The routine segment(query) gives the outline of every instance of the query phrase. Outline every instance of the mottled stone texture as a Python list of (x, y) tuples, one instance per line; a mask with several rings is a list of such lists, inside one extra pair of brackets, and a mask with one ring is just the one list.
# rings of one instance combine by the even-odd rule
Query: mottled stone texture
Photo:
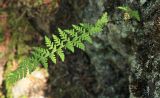
[[(160, 82), (159, 74), (160, 56), (160, 0), (142, 0), (139, 2), (135, 0), (92, 0), (92, 2), (88, 8), (86, 8), (86, 17), (83, 18), (83, 20), (91, 21), (96, 17), (103, 11), (107, 11), (110, 17), (111, 22), (109, 22), (104, 32), (99, 34), (95, 36), (95, 41), (93, 45), (87, 45), (87, 52), (90, 57), (92, 63), (95, 67), (96, 78), (99, 84), (103, 89), (101, 93), (102, 96), (106, 96), (103, 98), (160, 98), (159, 88)], [(117, 6), (121, 6), (123, 5), (127, 5), (136, 10), (140, 11), (141, 21), (139, 22), (132, 20), (127, 22), (121, 21), (113, 21), (116, 20), (120, 20), (123, 12), (119, 12), (116, 8)], [(98, 3), (92, 3), (96, 1)], [(87, 13), (92, 13), (90, 14)]]
[[(142, 21), (141, 25), (137, 25), (139, 26), (137, 31), (134, 36), (136, 47), (136, 57), (135, 61), (137, 62), (136, 65), (133, 66), (133, 64), (131, 67), (133, 75), (132, 78), (134, 80), (130, 81), (131, 85), (130, 85), (132, 97), (130, 98), (160, 98), (159, 86), (160, 78), (159, 79), (160, 71), (160, 32), (159, 28), (160, 28), (159, 24), (160, 20), (160, 1), (158, 0), (153, 0), (151, 1), (146, 1), (146, 3), (142, 5), (141, 6), (141, 11)], [(134, 75), (134, 79), (133, 77)]]
[[(66, 61), (63, 63), (59, 62), (55, 65), (51, 65), (49, 69), (50, 77), (48, 83), (49, 90), (48, 90), (46, 95), (48, 95), (52, 98), (117, 98), (160, 98), (160, 45), (160, 0), (62, 0), (58, 12), (54, 15), (55, 19), (51, 27), (51, 31), (55, 31), (54, 34), (56, 34), (55, 28), (59, 27), (64, 28), (69, 27), (70, 24), (76, 24), (80, 22), (87, 22), (94, 23), (103, 12), (107, 11), (109, 16), (110, 21), (106, 27), (105, 27), (103, 32), (96, 35), (93, 38), (94, 41), (92, 45), (86, 43), (86, 51), (84, 52), (79, 50), (74, 54), (67, 53)], [(115, 7), (126, 5), (135, 10), (139, 11), (141, 17), (141, 21), (139, 22), (133, 19), (127, 21), (123, 21), (123, 13)]]
[[(133, 34), (131, 33), (133, 26), (126, 23), (122, 21), (122, 26), (120, 21), (119, 25), (114, 23), (110, 23), (106, 27), (103, 32), (94, 36), (93, 41), (94, 39), (93, 45), (87, 44), (86, 53), (81, 51), (76, 53), (72, 55), (67, 55), (65, 63), (59, 63), (53, 67), (54, 66), (50, 66), (50, 74), (51, 76), (49, 80), (49, 89), (48, 94), (57, 98), (114, 98), (129, 98), (129, 86), (128, 88), (129, 83), (128, 79), (129, 71), (129, 65), (127, 60), (128, 54), (132, 49), (125, 47), (125, 43), (129, 45), (131, 44), (127, 42), (124, 42), (129, 40), (124, 38), (130, 35), (127, 34)], [(62, 3), (58, 13), (56, 15), (55, 21), (53, 24), (54, 29), (58, 26), (63, 28), (68, 27), (68, 25), (73, 23), (75, 24), (82, 21), (87, 22), (94, 23), (102, 14), (106, 9), (107, 11), (107, 6), (114, 7), (114, 3), (113, 1), (97, 0), (62, 0), (61, 4)], [(112, 14), (115, 12), (115, 20), (121, 18), (121, 14), (113, 8)], [(117, 2), (117, 6), (124, 3)]]

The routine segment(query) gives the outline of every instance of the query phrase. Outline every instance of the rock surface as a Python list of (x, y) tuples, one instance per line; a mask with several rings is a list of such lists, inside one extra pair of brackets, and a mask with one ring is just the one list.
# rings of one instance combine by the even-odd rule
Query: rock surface
[[(160, 42), (159, 37), (160, 32), (159, 31), (159, 20), (160, 4), (159, 0), (151, 0), (153, 1), (145, 0), (138, 1), (130, 0), (87, 0), (87, 5), (82, 8), (76, 6), (79, 5), (79, 0), (70, 0), (66, 1), (62, 0), (62, 4), (66, 5), (61, 7), (61, 9), (65, 9), (66, 13), (68, 12), (70, 16), (74, 15), (73, 19), (68, 18), (63, 22), (63, 28), (74, 21), (75, 17), (81, 21), (88, 22), (95, 22), (98, 17), (105, 11), (107, 11), (110, 18), (110, 21), (104, 30), (105, 31), (94, 36), (94, 41), (93, 45), (87, 44), (86, 52), (89, 57), (90, 65), (94, 68), (93, 72), (88, 72), (94, 74), (94, 83), (93, 87), (88, 88), (91, 90), (92, 88), (92, 93), (88, 93), (94, 98), (160, 98), (159, 91), (159, 65), (160, 65), (159, 61), (160, 45), (159, 47)], [(115, 7), (127, 5), (133, 9), (139, 11), (141, 17), (141, 21), (139, 22), (135, 20), (127, 21), (123, 21), (123, 13)], [(68, 97), (66, 98), (75, 98), (67, 93)], [(57, 25), (60, 26), (62, 25), (58, 21), (57, 19)], [(74, 5), (68, 6), (67, 5), (73, 3), (74, 1)], [(76, 54), (79, 58), (81, 58), (80, 54)], [(90, 98), (88, 95), (82, 98)], [(56, 15), (61, 15), (61, 12)], [(119, 19), (121, 21), (115, 21)], [(56, 87), (58, 88), (58, 84)], [(83, 91), (83, 89), (79, 91)]]
[(46, 85), (48, 75), (45, 69), (40, 69), (42, 70), (37, 70), (32, 73), (32, 74), (25, 78), (17, 82), (15, 86), (12, 88), (13, 98), (20, 98), (24, 97), (31, 98), (46, 98), (45, 95), (44, 91), (45, 91), (46, 88), (47, 90)]
[[(37, 77), (26, 79), (22, 80), (13, 88), (13, 92), (14, 98), (22, 97), (22, 95), (26, 95), (30, 98), (43, 98), (47, 97), (52, 98), (160, 98), (160, 0), (59, 0), (55, 0), (57, 5), (55, 11), (45, 14), (43, 7), (36, 11), (39, 12), (38, 17), (33, 11), (25, 15), (35, 29), (36, 30), (43, 35), (47, 33), (49, 35), (50, 30), (53, 34), (57, 34), (56, 27), (65, 28), (69, 28), (72, 24), (76, 24), (82, 22), (86, 22), (93, 23), (101, 16), (103, 12), (108, 12), (109, 20), (108, 25), (104, 28), (103, 32), (96, 34), (93, 38), (93, 44), (86, 44), (86, 51), (83, 51), (76, 49), (76, 53), (72, 54), (66, 51), (66, 58), (65, 62), (58, 61), (57, 65), (50, 64), (49, 69), (49, 73), (48, 82), (45, 74), (38, 72), (42, 78)], [(123, 12), (116, 8), (119, 6), (123, 6), (126, 5), (133, 9), (138, 11), (140, 15), (140, 21), (132, 19), (125, 21), (123, 19)], [(24, 83), (28, 83), (28, 85), (24, 86)], [(43, 16), (39, 16), (40, 13)], [(42, 82), (39, 84), (40, 80)]]

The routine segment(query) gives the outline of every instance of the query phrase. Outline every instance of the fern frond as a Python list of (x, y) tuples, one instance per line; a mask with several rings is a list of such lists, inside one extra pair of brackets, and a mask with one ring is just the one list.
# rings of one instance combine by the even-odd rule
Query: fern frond
[(7, 77), (7, 81), (12, 84), (13, 84), (17, 81), (27, 76), (27, 74), (29, 74), (35, 70), (37, 65), (42, 64), (47, 70), (48, 68), (48, 59), (52, 59), (51, 60), (55, 65), (56, 63), (56, 58), (58, 55), (63, 62), (65, 59), (64, 49), (68, 49), (72, 52), (76, 51), (74, 50), (75, 48), (73, 47), (81, 48), (79, 49), (85, 50), (84, 40), (90, 43), (92, 42), (91, 36), (95, 33), (98, 33), (102, 31), (104, 26), (108, 23), (107, 13), (104, 13), (100, 19), (99, 18), (95, 24), (84, 24), (82, 23), (78, 25), (73, 25), (71, 29), (63, 30), (59, 28), (58, 27), (59, 36), (61, 37), (59, 37), (55, 35), (51, 36), (53, 37), (53, 41), (46, 36), (45, 37), (45, 42), (46, 48), (34, 48), (34, 52), (32, 52), (32, 56), (31, 57), (24, 60), (23, 60), (18, 69), (10, 73)]

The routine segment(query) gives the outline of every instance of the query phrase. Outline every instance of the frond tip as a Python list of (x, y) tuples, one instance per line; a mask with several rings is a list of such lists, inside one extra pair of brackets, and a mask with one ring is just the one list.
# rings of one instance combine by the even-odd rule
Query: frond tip
[(19, 68), (16, 70), (8, 74), (6, 81), (11, 84), (13, 84), (17, 81), (27, 76), (27, 74), (29, 74), (35, 70), (37, 65), (42, 64), (47, 70), (48, 68), (48, 59), (50, 59), (55, 65), (56, 63), (56, 58), (58, 55), (63, 62), (65, 59), (65, 57), (64, 50), (67, 49), (73, 52), (75, 51), (75, 47), (85, 50), (84, 40), (90, 43), (92, 43), (92, 41), (91, 36), (95, 33), (103, 32), (102, 31), (104, 26), (107, 24), (108, 20), (107, 13), (104, 13), (100, 19), (99, 18), (95, 24), (84, 24), (82, 23), (78, 25), (73, 25), (71, 29), (63, 30), (59, 28), (58, 27), (59, 36), (53, 35), (51, 39), (46, 36), (45, 37), (45, 43), (46, 47), (44, 48), (39, 48), (41, 47), (36, 48), (35, 47), (31, 57), (26, 59), (21, 62)]

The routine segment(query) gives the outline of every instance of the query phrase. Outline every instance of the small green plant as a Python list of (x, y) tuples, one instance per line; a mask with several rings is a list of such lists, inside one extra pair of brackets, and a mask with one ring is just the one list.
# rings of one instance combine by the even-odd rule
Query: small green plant
[(136, 10), (132, 10), (130, 7), (126, 6), (121, 6), (117, 7), (117, 8), (125, 12), (124, 17), (124, 18), (128, 18), (126, 17), (130, 18), (137, 19), (135, 20), (140, 21), (140, 16), (138, 11)]
[(90, 43), (92, 43), (92, 41), (91, 36), (94, 34), (102, 31), (104, 26), (107, 24), (108, 20), (107, 13), (104, 13), (100, 19), (99, 18), (95, 24), (84, 24), (82, 23), (78, 25), (73, 25), (71, 29), (61, 30), (63, 29), (58, 28), (59, 36), (54, 35), (52, 36), (53, 40), (49, 39), (46, 35), (45, 37), (45, 41), (46, 47), (35, 47), (33, 52), (31, 56), (25, 59), (21, 62), (19, 67), (14, 71), (8, 74), (6, 80), (7, 84), (13, 84), (17, 81), (25, 77), (36, 69), (37, 65), (42, 64), (47, 70), (48, 68), (48, 60), (51, 59), (53, 63), (55, 63), (56, 65), (57, 56), (59, 56), (63, 62), (65, 59), (64, 49), (65, 50), (67, 49), (74, 53), (75, 47), (85, 50), (84, 40)]

